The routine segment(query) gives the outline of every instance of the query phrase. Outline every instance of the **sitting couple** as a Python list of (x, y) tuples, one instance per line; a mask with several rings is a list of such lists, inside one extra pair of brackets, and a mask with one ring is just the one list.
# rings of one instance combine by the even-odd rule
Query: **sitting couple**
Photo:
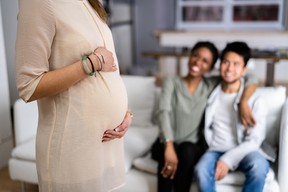
[(220, 57), (220, 77), (203, 77), (204, 73), (212, 69), (218, 58), (218, 50), (211, 42), (199, 42), (192, 49), (188, 64), (188, 74), (185, 78), (175, 77), (166, 79), (162, 87), (161, 99), (159, 104), (158, 119), (160, 130), (160, 136), (152, 147), (152, 158), (158, 161), (158, 192), (189, 192), (192, 180), (195, 175), (199, 192), (215, 192), (215, 182), (224, 178), (229, 171), (240, 170), (245, 174), (246, 180), (243, 187), (243, 191), (262, 192), (265, 183), (265, 179), (269, 169), (269, 163), (267, 159), (274, 160), (267, 151), (261, 149), (261, 145), (265, 138), (266, 129), (265, 120), (265, 106), (261, 98), (251, 97), (257, 86), (257, 78), (252, 75), (244, 75), (247, 70), (246, 66), (251, 54), (250, 48), (243, 42), (235, 42), (227, 44)]

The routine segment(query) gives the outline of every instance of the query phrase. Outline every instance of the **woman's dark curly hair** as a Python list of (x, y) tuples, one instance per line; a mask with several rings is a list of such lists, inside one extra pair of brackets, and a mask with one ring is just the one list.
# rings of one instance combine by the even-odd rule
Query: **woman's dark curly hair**
[(212, 70), (214, 67), (216, 62), (217, 62), (219, 55), (219, 54), (218, 50), (214, 44), (208, 41), (200, 41), (198, 42), (193, 46), (191, 50), (191, 54), (195, 53), (193, 52), (200, 48), (206, 48), (211, 51), (213, 57), (212, 60), (212, 65), (210, 70)]

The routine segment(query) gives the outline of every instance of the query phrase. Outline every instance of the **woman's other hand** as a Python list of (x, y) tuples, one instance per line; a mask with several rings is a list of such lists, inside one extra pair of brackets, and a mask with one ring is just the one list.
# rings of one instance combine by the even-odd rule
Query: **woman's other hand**
[(125, 134), (130, 126), (132, 122), (132, 118), (133, 116), (131, 112), (126, 112), (126, 114), (121, 124), (117, 127), (112, 130), (109, 130), (111, 129), (105, 131), (103, 136), (102, 138), (102, 142), (106, 142), (117, 138), (122, 138)]
[(103, 47), (98, 47), (98, 48), (94, 50), (93, 54), (97, 57), (100, 65), (98, 69), (101, 71), (106, 72), (112, 72), (117, 70), (117, 68), (112, 52)]
[(174, 179), (175, 174), (176, 174), (178, 163), (178, 158), (175, 151), (173, 142), (171, 141), (167, 141), (165, 145), (165, 163), (163, 168), (162, 169), (161, 174), (166, 178)]

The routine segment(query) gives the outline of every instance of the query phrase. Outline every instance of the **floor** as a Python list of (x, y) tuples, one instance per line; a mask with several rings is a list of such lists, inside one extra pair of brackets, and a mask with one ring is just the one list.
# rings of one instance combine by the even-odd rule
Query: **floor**
[[(4, 167), (4, 168), (0, 170), (0, 192), (20, 192), (21, 190), (21, 186), (20, 182), (10, 180), (9, 174), (8, 167)], [(37, 185), (29, 184), (25, 184), (25, 192), (38, 192), (38, 187)]]

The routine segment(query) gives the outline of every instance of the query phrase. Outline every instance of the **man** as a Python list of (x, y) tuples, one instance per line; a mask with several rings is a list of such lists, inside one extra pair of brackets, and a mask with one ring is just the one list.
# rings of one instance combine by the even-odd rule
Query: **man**
[(202, 156), (195, 169), (195, 173), (197, 180), (199, 191), (204, 192), (215, 192), (215, 181), (221, 180), (227, 175), (229, 171), (240, 170), (245, 174), (246, 178), (243, 188), (243, 192), (262, 192), (265, 183), (265, 179), (269, 169), (269, 163), (266, 159), (274, 160), (275, 156), (269, 156), (266, 151), (262, 147), (266, 132), (265, 128), (266, 124), (265, 119), (266, 111), (265, 106), (261, 98), (251, 97), (248, 101), (257, 124), (252, 129), (246, 129), (241, 123), (238, 110), (239, 100), (244, 88), (242, 77), (246, 72), (246, 66), (251, 54), (250, 49), (246, 43), (242, 42), (235, 42), (227, 44), (221, 55), (220, 73), (223, 80), (215, 89), (209, 97), (205, 113), (205, 124), (204, 131), (206, 141), (209, 147), (208, 151)]

